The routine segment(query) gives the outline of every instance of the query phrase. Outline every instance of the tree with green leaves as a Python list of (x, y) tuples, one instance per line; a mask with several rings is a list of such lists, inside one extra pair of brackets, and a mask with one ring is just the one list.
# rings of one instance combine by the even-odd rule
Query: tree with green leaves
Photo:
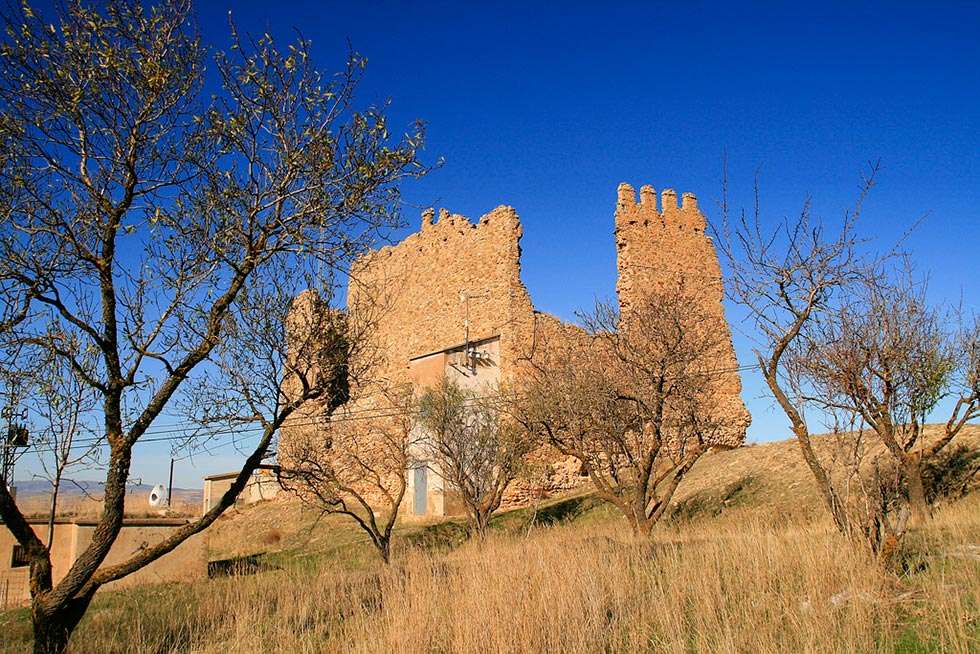
[[(858, 200), (836, 225), (815, 216), (808, 200), (795, 218), (767, 224), (763, 220), (757, 187), (755, 209), (730, 218), (727, 203), (723, 201), (724, 227), (717, 242), (728, 263), (728, 296), (744, 308), (756, 332), (756, 360), (769, 390), (787, 418), (802, 455), (839, 533), (864, 540), (882, 561), (891, 560), (908, 526), (923, 525), (930, 514), (924, 469), (935, 463), (966, 425), (980, 417), (980, 329), (975, 319), (967, 320), (952, 308), (928, 303), (923, 283), (916, 281), (909, 265), (895, 265), (904, 258), (894, 249), (873, 253), (859, 233), (858, 222), (864, 202), (874, 185), (879, 168), (876, 162), (862, 181)], [(816, 419), (830, 423), (836, 433), (847, 432), (847, 457), (822, 457), (815, 446), (812, 424)], [(946, 401), (951, 407), (939, 429), (929, 429), (926, 421), (944, 409)], [(868, 442), (882, 446), (885, 453), (862, 465)]]
[(506, 490), (524, 468), (526, 457), (535, 447), (532, 435), (506, 409), (507, 394), (497, 389), (485, 388), (480, 391), (463, 388), (452, 379), (444, 378), (436, 385), (425, 390), (418, 399), (419, 423), (424, 432), (420, 439), (420, 449), (434, 464), (434, 472), (448, 484), (447, 492), (458, 493), (473, 528), (482, 540), (488, 533), (490, 518), (500, 507)]
[[(340, 73), (324, 74), (312, 62), (309, 43), (300, 39), (283, 50), (269, 34), (250, 39), (231, 28), (231, 47), (211, 55), (194, 29), (189, 1), (167, 0), (152, 6), (113, 0), (96, 8), (70, 1), (55, 18), (45, 18), (27, 4), (3, 13), (0, 85), (0, 344), (5, 370), (21, 370), (39, 353), (60, 358), (98, 399), (84, 418), (107, 448), (102, 509), (91, 540), (59, 581), (52, 576), (51, 556), (5, 488), (0, 488), (0, 516), (30, 559), (31, 612), (37, 652), (62, 652), (97, 589), (150, 563), (211, 524), (232, 503), (268, 450), (282, 423), (308, 402), (319, 402), (327, 413), (345, 400), (345, 358), (353, 344), (340, 332), (308, 344), (324, 356), (288, 357), (285, 348), (290, 297), (309, 284), (302, 271), (342, 273), (358, 254), (398, 222), (399, 181), (426, 173), (418, 158), (424, 135), (418, 123), (400, 137), (392, 137), (382, 108), (355, 109), (355, 94), (366, 60), (352, 53)], [(197, 423), (255, 427), (260, 436), (229, 491), (206, 514), (128, 560), (108, 567), (103, 563), (123, 525), (125, 490), (136, 445), (166, 413), (179, 406), (200, 408)], [(188, 395), (212, 387), (227, 400), (220, 412), (208, 413)], [(216, 87), (205, 85), (205, 64), (210, 58)]]
[[(899, 473), (902, 483), (901, 494), (908, 506), (912, 525), (923, 525), (931, 516), (924, 467), (935, 462), (967, 424), (980, 418), (980, 326), (975, 319), (964, 323), (954, 310), (928, 302), (925, 283), (916, 280), (910, 269), (889, 270), (880, 268), (852, 288), (840, 304), (809, 324), (788, 352), (787, 377), (794, 394), (814, 408), (836, 417), (839, 423), (853, 424), (875, 436), (884, 447), (884, 456)], [(928, 421), (947, 399), (952, 406), (939, 429), (929, 429)], [(868, 534), (881, 541), (879, 528)]]

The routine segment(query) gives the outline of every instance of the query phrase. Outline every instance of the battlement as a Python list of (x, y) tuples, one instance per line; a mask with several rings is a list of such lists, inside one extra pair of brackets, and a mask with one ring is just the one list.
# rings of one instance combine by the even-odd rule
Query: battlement
[(480, 248), (495, 249), (498, 253), (511, 252), (519, 253), (519, 242), (523, 232), (519, 217), (515, 209), (506, 205), (501, 205), (484, 215), (476, 222), (461, 214), (453, 213), (444, 207), (437, 210), (432, 207), (422, 210), (420, 230), (409, 235), (399, 243), (388, 245), (366, 252), (358, 258), (353, 267), (355, 272), (359, 273), (372, 266), (391, 257), (401, 258), (415, 256), (422, 252), (436, 253), (449, 251), (457, 252), (480, 242)]
[(698, 294), (706, 294), (721, 303), (720, 271), (715, 251), (710, 239), (705, 233), (707, 220), (700, 210), (696, 196), (692, 193), (682, 193), (679, 204), (677, 193), (672, 189), (664, 189), (659, 195), (651, 184), (640, 186), (639, 199), (630, 183), (622, 183), (618, 186), (615, 216), (615, 230), (618, 268), (617, 291), (621, 307), (642, 296), (645, 290), (665, 284), (674, 284), (681, 280)]
[(503, 222), (510, 227), (519, 226), (519, 220), (516, 212), (512, 207), (505, 205), (500, 205), (490, 212), (484, 215), (475, 223), (471, 222), (469, 218), (461, 214), (456, 214), (445, 208), (440, 208), (437, 215), (435, 208), (431, 207), (424, 209), (421, 215), (421, 229), (419, 233), (429, 232), (435, 228), (469, 228), (473, 229), (490, 224), (499, 225)]
[(617, 231), (637, 225), (644, 226), (657, 226), (665, 228), (675, 227), (684, 230), (692, 230), (696, 232), (704, 232), (706, 225), (706, 219), (700, 211), (696, 196), (692, 193), (683, 193), (679, 207), (677, 200), (677, 194), (672, 188), (661, 191), (659, 207), (655, 188), (649, 184), (641, 186), (639, 203), (634, 189), (630, 184), (623, 182), (617, 187), (617, 201), (615, 218)]
[[(678, 204), (678, 195), (673, 189), (665, 189), (658, 195), (653, 185), (640, 186), (639, 199), (631, 185), (623, 183), (618, 186), (615, 215), (615, 230), (618, 274), (616, 288), (620, 309), (625, 315), (634, 307), (641, 306), (652, 292), (682, 293), (688, 303), (698, 306), (716, 321), (719, 330), (727, 330), (722, 300), (723, 296), (722, 276), (715, 247), (706, 233), (706, 219), (700, 210), (696, 196), (691, 193), (683, 193)], [(717, 438), (719, 443), (732, 447), (741, 443), (750, 418), (740, 398), (741, 387), (738, 374), (718, 376), (704, 391), (713, 396), (719, 416), (725, 416), (730, 423), (737, 426)], [(738, 365), (730, 339), (726, 339), (714, 354), (718, 369), (736, 369)]]

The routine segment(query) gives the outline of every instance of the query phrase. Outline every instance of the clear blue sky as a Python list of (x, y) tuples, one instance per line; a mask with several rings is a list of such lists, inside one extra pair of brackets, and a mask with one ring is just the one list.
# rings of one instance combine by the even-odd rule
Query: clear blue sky
[[(865, 215), (864, 231), (887, 246), (924, 213), (929, 215), (910, 243), (937, 299), (964, 299), (968, 308), (978, 309), (976, 244), (980, 202), (980, 8), (966, 4), (805, 4), (722, 6), (718, 3), (510, 3), (233, 2), (239, 29), (288, 39), (296, 27), (312, 42), (319, 66), (332, 71), (342, 63), (347, 40), (370, 61), (360, 101), (377, 104), (390, 97), (393, 128), (419, 117), (428, 123), (428, 158), (444, 157), (445, 165), (426, 179), (404, 187), (406, 220), (414, 231), (421, 206), (443, 206), (475, 219), (499, 204), (514, 205), (524, 222), (523, 277), (537, 308), (567, 318), (597, 297), (611, 297), (615, 281), (615, 254), (612, 237), (615, 188), (622, 181), (696, 193), (709, 220), (716, 219), (723, 155), (727, 151), (735, 200), (748, 205), (754, 171), (761, 171), (764, 210), (773, 220), (797, 212), (806, 195), (812, 195), (818, 213), (834, 218), (854, 199), (860, 174), (869, 160), (881, 159), (883, 168)], [(749, 440), (784, 438), (790, 434), (754, 375), (744, 377), (744, 397), (754, 417)], [(228, 45), (227, 2), (208, 0), (197, 7), (204, 37), (215, 48)], [(226, 449), (224, 455), (177, 467), (178, 486), (198, 487), (200, 475), (229, 468), (241, 459)], [(137, 453), (133, 474), (155, 481), (170, 455), (147, 446)], [(740, 332), (737, 311), (729, 307), (740, 362), (751, 363), (750, 344)]]

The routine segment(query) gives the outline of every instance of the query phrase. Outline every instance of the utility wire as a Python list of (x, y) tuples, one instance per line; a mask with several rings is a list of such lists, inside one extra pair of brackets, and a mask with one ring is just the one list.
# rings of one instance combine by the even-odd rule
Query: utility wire
[[(148, 430), (134, 444), (200, 440), (227, 435), (258, 435), (264, 432), (264, 426), (222, 426), (211, 429), (185, 422), (186, 426), (168, 425), (169, 429)], [(354, 409), (327, 417), (315, 417), (304, 420), (287, 420), (280, 428), (296, 428), (357, 421), (379, 419), (409, 415), (411, 405), (393, 405), (360, 409)], [(759, 364), (749, 364), (735, 367), (710, 371), (706, 375), (715, 375), (759, 369)], [(74, 449), (93, 446), (105, 441), (103, 437), (74, 441), (68, 449)], [(38, 454), (58, 451), (62, 449), (55, 446), (43, 446), (39, 444), (30, 447), (25, 451)], [(466, 402), (476, 402), (490, 398), (486, 395), (466, 399)]]

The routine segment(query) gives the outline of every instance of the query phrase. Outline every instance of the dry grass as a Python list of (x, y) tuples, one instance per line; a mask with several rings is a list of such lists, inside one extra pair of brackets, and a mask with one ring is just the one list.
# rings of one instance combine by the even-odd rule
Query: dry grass
[[(776, 524), (794, 524), (804, 521), (822, 519), (826, 510), (800, 453), (798, 443), (793, 439), (751, 445), (727, 451), (713, 453), (701, 458), (680, 486), (674, 499), (679, 504), (709, 496), (719, 497), (734, 488), (740, 488), (757, 510), (767, 512), (767, 519)], [(969, 453), (963, 463), (974, 470), (973, 487), (980, 489), (980, 474), (976, 473), (980, 465), (980, 425), (968, 425), (945, 452), (951, 456), (962, 449)], [(818, 456), (832, 468), (831, 462), (838, 440), (832, 436), (814, 436), (813, 443)], [(876, 455), (884, 452), (883, 446), (871, 437), (866, 458), (868, 462)], [(935, 437), (935, 425), (927, 428), (930, 440)]]
[[(559, 652), (637, 651), (660, 652), (980, 652), (980, 497), (975, 495), (942, 508), (931, 528), (911, 539), (904, 560), (908, 570), (898, 576), (879, 571), (866, 556), (831, 532), (825, 522), (773, 527), (757, 507), (660, 530), (651, 543), (626, 541), (618, 521), (596, 521), (536, 529), (529, 537), (499, 532), (484, 544), (469, 542), (447, 553), (402, 548), (396, 564), (386, 569), (376, 563), (354, 572), (344, 560), (321, 558), (317, 564), (187, 586), (158, 587), (108, 594), (99, 599), (75, 636), (75, 652), (242, 652), (271, 651), (324, 652)], [(23, 613), (0, 618), (6, 651), (25, 651), (26, 625)]]
[[(395, 539), (395, 564), (384, 569), (360, 532), (334, 517), (320, 522), (295, 502), (279, 501), (230, 511), (211, 532), (212, 558), (265, 553), (257, 575), (215, 579), (201, 584), (146, 587), (99, 595), (73, 641), (74, 652), (371, 652), (388, 651), (421, 652), (980, 652), (980, 493), (944, 501), (932, 525), (909, 538), (899, 574), (878, 570), (862, 551), (833, 534), (792, 441), (719, 452), (703, 459), (681, 488), (672, 520), (658, 527), (650, 543), (631, 542), (618, 515), (586, 495), (540, 508), (537, 526), (525, 537), (528, 511), (503, 515), (488, 543), (464, 542), (458, 524), (402, 525)], [(0, 652), (29, 652), (29, 627), (24, 610), (0, 615)], [(968, 446), (980, 442), (980, 428), (968, 434)]]
[[(57, 516), (62, 519), (70, 518), (79, 519), (95, 519), (100, 516), (104, 507), (100, 497), (90, 497), (75, 495), (67, 495), (59, 499)], [(39, 494), (18, 499), (19, 509), (29, 518), (47, 518), (50, 510), (50, 494)], [(164, 513), (163, 509), (153, 509), (148, 506), (145, 493), (127, 494), (126, 501), (125, 516), (137, 518), (144, 517), (157, 517)], [(173, 505), (165, 513), (170, 516), (189, 517), (201, 514), (201, 499), (190, 494), (184, 496), (175, 493)]]

